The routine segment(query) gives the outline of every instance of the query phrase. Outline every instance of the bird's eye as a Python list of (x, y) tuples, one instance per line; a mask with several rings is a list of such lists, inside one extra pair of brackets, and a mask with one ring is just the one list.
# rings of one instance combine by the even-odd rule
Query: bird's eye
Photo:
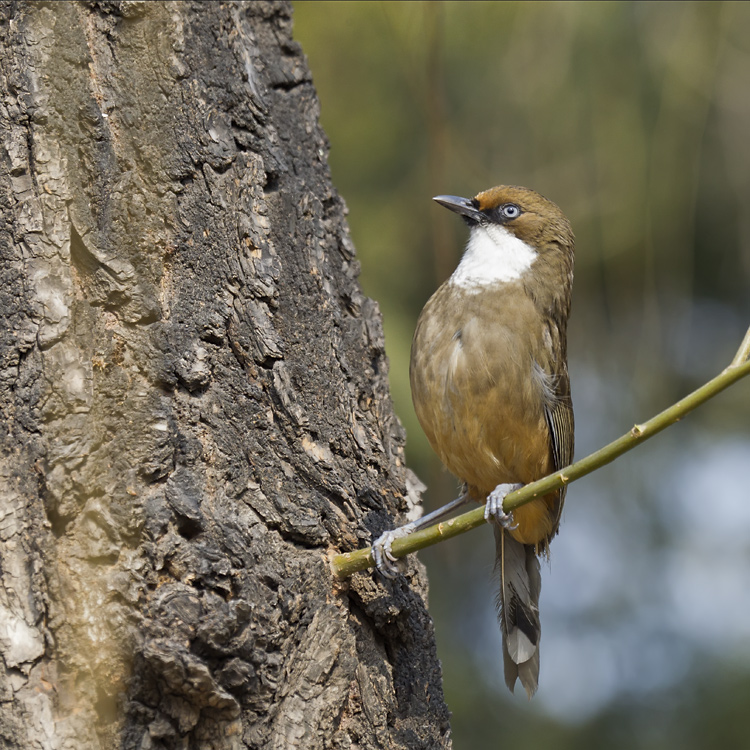
[(517, 205), (513, 204), (504, 204), (500, 209), (501, 216), (505, 219), (514, 219), (518, 217), (521, 213), (521, 209)]

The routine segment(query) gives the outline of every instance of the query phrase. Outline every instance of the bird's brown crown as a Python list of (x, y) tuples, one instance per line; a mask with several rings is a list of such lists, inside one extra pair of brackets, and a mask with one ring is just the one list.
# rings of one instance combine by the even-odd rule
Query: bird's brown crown
[[(519, 238), (531, 246), (540, 249), (550, 243), (554, 242), (572, 250), (574, 243), (574, 236), (569, 222), (558, 206), (538, 193), (530, 189), (517, 186), (497, 186), (477, 194), (472, 202), (489, 222), (501, 224)], [(520, 210), (520, 214), (512, 219), (503, 215), (502, 208), (509, 205), (516, 205)]]

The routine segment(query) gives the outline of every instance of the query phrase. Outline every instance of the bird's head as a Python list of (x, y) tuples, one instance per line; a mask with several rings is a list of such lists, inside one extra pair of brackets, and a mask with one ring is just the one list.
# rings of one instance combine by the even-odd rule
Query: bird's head
[(574, 237), (568, 220), (556, 205), (533, 190), (514, 186), (499, 186), (482, 192), (470, 199), (446, 195), (434, 197), (436, 202), (462, 216), (470, 228), (470, 236), (464, 257), (453, 278), (454, 282), (467, 288), (499, 281), (511, 281), (519, 278), (530, 268), (537, 258), (548, 254), (561, 255), (572, 264)]

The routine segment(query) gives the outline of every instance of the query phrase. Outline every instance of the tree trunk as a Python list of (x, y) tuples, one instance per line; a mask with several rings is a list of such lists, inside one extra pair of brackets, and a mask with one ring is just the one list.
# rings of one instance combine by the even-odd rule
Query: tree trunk
[(292, 41), (289, 4), (107, 2), (0, 3), (1, 189), (0, 375), (2, 386), (0, 645), (4, 662), (0, 709), (2, 748), (436, 748), (450, 745), (423, 568), (410, 560), (406, 578), (389, 584), (368, 573), (339, 584), (330, 576), (328, 554), (359, 547), (418, 503), (418, 483), (404, 466), (402, 430), (391, 409), (379, 311), (361, 292), (343, 204), (331, 185), (315, 93), (301, 48)]

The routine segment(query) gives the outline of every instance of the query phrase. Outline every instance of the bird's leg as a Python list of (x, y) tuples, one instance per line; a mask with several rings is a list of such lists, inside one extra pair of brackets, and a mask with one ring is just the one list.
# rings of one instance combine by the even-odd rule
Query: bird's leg
[(513, 516), (512, 512), (506, 513), (503, 508), (503, 503), (507, 495), (523, 486), (522, 484), (500, 484), (488, 495), (485, 510), (485, 521), (490, 522), (495, 521), (502, 527), (507, 530), (512, 530), (518, 527), (513, 524)]
[(395, 578), (400, 572), (396, 564), (397, 560), (392, 554), (391, 549), (392, 544), (395, 540), (409, 535), (414, 532), (438, 522), (469, 501), (468, 492), (460, 497), (410, 523), (396, 529), (384, 532), (372, 545), (372, 555), (377, 569), (387, 578)]

